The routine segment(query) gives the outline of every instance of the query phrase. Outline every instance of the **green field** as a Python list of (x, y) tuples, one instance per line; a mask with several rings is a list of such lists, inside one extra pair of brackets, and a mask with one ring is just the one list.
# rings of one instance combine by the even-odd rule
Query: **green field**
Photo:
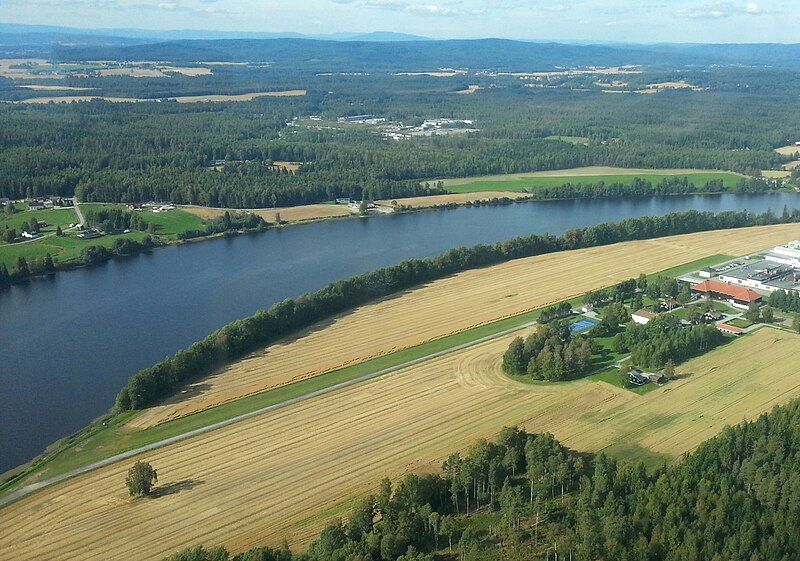
[(0, 263), (4, 264), (10, 272), (14, 266), (18, 257), (22, 256), (27, 260), (44, 258), (49, 253), (54, 261), (63, 263), (78, 258), (85, 247), (92, 246), (100, 246), (110, 248), (117, 239), (125, 238), (140, 241), (147, 236), (147, 232), (132, 232), (125, 234), (104, 236), (99, 238), (85, 240), (78, 238), (73, 234), (62, 237), (52, 236), (29, 243), (5, 244), (0, 246)]
[[(148, 210), (136, 211), (141, 213), (145, 221), (156, 225), (156, 235), (171, 238), (176, 238), (179, 233), (190, 230), (200, 229), (204, 223), (203, 219), (193, 214), (179, 209), (165, 211), (167, 212), (154, 213)], [(81, 207), (84, 213), (111, 208), (126, 208), (121, 205), (91, 204), (82, 204)]]
[(40, 222), (46, 222), (48, 225), (40, 230), (44, 233), (55, 232), (57, 225), (65, 228), (71, 223), (77, 222), (77, 218), (74, 211), (70, 208), (60, 208), (49, 210), (43, 210), (33, 211), (27, 210), (27, 205), (21, 204), (16, 204), (15, 207), (20, 211), (10, 216), (0, 213), (0, 230), (4, 230), (6, 227), (15, 229), (19, 235), (21, 230), (21, 226), (24, 222), (28, 222), (34, 217)]
[(577, 145), (584, 145), (589, 143), (589, 137), (571, 136), (563, 136), (553, 135), (545, 137), (545, 140), (555, 140), (569, 143)]
[[(111, 248), (117, 239), (128, 239), (140, 241), (147, 236), (148, 232), (135, 231), (124, 234), (106, 235), (102, 237), (85, 240), (76, 237), (76, 232), (71, 232), (61, 238), (51, 235), (35, 241), (24, 243), (7, 244), (0, 242), (0, 261), (10, 272), (14, 269), (17, 259), (21, 256), (27, 260), (42, 259), (49, 253), (54, 261), (64, 263), (78, 258), (85, 247), (96, 246)], [(174, 240), (180, 232), (201, 228), (204, 223), (202, 219), (190, 213), (177, 209), (161, 213), (145, 212), (145, 220), (156, 225), (156, 236)], [(77, 222), (77, 217), (72, 209), (59, 209), (55, 210), (18, 212), (9, 218), (0, 217), (0, 231), (7, 225), (19, 231), (19, 225), (35, 216), (38, 220), (47, 222), (48, 226), (42, 230), (46, 234), (53, 233), (59, 224), (64, 229), (71, 223)], [(82, 204), (81, 208), (85, 214), (90, 211), (109, 207), (115, 205)]]
[(445, 189), (452, 193), (466, 193), (492, 191), (518, 192), (533, 191), (537, 188), (548, 187), (557, 187), (567, 183), (578, 184), (594, 184), (599, 182), (629, 184), (637, 177), (655, 184), (666, 178), (687, 177), (692, 184), (701, 187), (711, 180), (722, 180), (726, 188), (734, 187), (741, 179), (740, 175), (730, 172), (717, 171), (675, 172), (669, 171), (659, 172), (655, 170), (636, 174), (622, 173), (613, 173), (597, 175), (530, 175), (518, 174), (504, 178), (497, 176), (489, 178), (468, 178), (445, 181)]

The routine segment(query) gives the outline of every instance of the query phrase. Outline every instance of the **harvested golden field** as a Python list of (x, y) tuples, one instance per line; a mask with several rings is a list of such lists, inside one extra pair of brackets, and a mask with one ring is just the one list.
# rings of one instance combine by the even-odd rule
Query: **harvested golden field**
[(762, 170), (761, 173), (762, 177), (770, 179), (780, 179), (787, 178), (791, 176), (791, 172), (788, 170)]
[(800, 153), (800, 146), (794, 145), (789, 145), (775, 149), (775, 151), (783, 155), (793, 156), (795, 154)]
[(419, 76), (442, 77), (453, 77), (467, 74), (467, 71), (455, 70), (444, 69), (442, 70), (434, 71), (412, 72), (401, 72), (393, 74), (395, 76)]
[(89, 91), (95, 88), (85, 87), (75, 87), (56, 85), (22, 85), (18, 87), (38, 91)]
[(303, 164), (303, 162), (277, 161), (273, 161), (273, 168), (277, 170), (283, 170), (295, 172), (298, 171)]
[(12, 103), (27, 104), (67, 103), (89, 102), (95, 100), (103, 100), (114, 103), (134, 103), (148, 100), (143, 100), (134, 98), (112, 97), (85, 95), (77, 95), (73, 96), (51, 96), (30, 98)]
[(430, 283), (420, 288), (361, 307), (270, 346), (188, 387), (185, 395), (144, 411), (130, 422), (134, 427), (149, 426), (248, 395), (314, 376), (502, 318), (518, 314), (610, 285), (643, 272), (651, 273), (716, 254), (742, 255), (799, 237), (800, 225), (774, 226), (700, 233), (557, 253), (517, 260), (487, 268), (468, 271)]
[[(212, 95), (190, 96), (182, 96), (167, 98), (163, 98), (163, 101), (176, 101), (179, 103), (188, 103), (240, 101), (249, 101), (261, 97), (279, 97), (302, 96), (306, 95), (306, 90), (289, 90), (291, 91), (269, 92), (262, 92), (232, 95)], [(153, 102), (157, 99), (111, 97), (84, 95), (70, 96), (39, 97), (22, 100), (14, 103), (33, 104), (40, 104), (53, 102), (58, 103), (84, 102), (99, 99), (116, 103), (129, 102)]]
[(97, 70), (97, 73), (102, 77), (108, 77), (125, 76), (139, 78), (164, 78), (168, 76), (156, 68), (128, 67), (124, 67), (120, 68), (110, 68)]
[(206, 76), (214, 74), (210, 68), (198, 67), (187, 67), (165, 66), (159, 66), (157, 70), (167, 73), (178, 73), (189, 77)]
[(525, 198), (530, 194), (517, 192), (475, 192), (473, 193), (460, 193), (391, 199), (382, 200), (376, 201), (376, 204), (383, 206), (395, 206), (392, 204), (394, 200), (400, 205), (408, 206), (412, 208), (424, 208), (451, 203), (462, 204), (469, 202), (483, 201), (495, 198), (500, 198), (505, 197), (513, 199)]
[[(5, 77), (11, 79), (37, 79), (45, 77), (49, 79), (63, 79), (65, 75), (57, 74), (50, 74), (54, 69), (52, 65), (45, 59), (28, 58), (16, 58), (12, 59), (0, 59), (0, 77)], [(16, 66), (23, 66), (20, 68), (11, 68)], [(40, 72), (47, 72), (46, 76)]]
[(249, 101), (261, 97), (293, 97), (306, 95), (306, 90), (301, 89), (293, 90), (265, 92), (258, 92), (242, 94), (224, 95), (181, 96), (170, 98), (182, 103), (209, 102), (242, 101)]
[[(351, 215), (350, 211), (346, 205), (322, 204), (313, 204), (290, 207), (280, 207), (272, 209), (251, 209), (247, 211), (258, 215), (268, 222), (275, 222), (276, 214), (280, 213), (282, 222), (300, 222), (304, 221), (343, 217)], [(188, 206), (180, 206), (183, 210), (204, 218), (213, 218), (222, 215), (227, 209), (234, 213), (241, 209), (231, 209)]]
[(667, 90), (689, 89), (693, 91), (701, 91), (704, 89), (681, 80), (679, 81), (671, 81), (649, 84), (645, 88), (638, 90), (634, 90), (638, 93), (647, 94), (652, 94)]
[(701, 173), (714, 173), (716, 170), (686, 169), (660, 169), (624, 168), (601, 166), (587, 167), (531, 172), (460, 178), (442, 179), (445, 187), (467, 184), (480, 181), (513, 181), (533, 177), (590, 177), (607, 175), (612, 176), (624, 175), (629, 176), (647, 176), (655, 174), (662, 175), (689, 175)]
[(511, 337), (499, 339), (411, 367), (387, 376), (304, 402), (141, 456), (158, 468), (161, 497), (131, 502), (124, 487), (124, 475), (132, 460), (104, 468), (44, 490), (3, 509), (4, 523), (0, 528), (0, 560), (29, 558), (70, 560), (156, 559), (193, 543), (222, 544), (235, 551), (288, 539), (293, 546), (307, 545), (331, 514), (339, 513), (352, 497), (373, 490), (382, 477), (435, 468), (444, 457), (481, 437), (493, 437), (503, 425), (520, 424), (533, 431), (550, 432), (574, 449), (590, 451), (606, 450), (621, 456), (659, 455), (675, 458), (718, 432), (722, 427), (753, 417), (800, 394), (800, 370), (790, 366), (800, 349), (800, 336), (765, 328), (685, 365), (681, 379), (642, 396), (599, 382), (585, 380), (553, 385), (527, 385), (507, 379), (500, 371), (501, 355)]

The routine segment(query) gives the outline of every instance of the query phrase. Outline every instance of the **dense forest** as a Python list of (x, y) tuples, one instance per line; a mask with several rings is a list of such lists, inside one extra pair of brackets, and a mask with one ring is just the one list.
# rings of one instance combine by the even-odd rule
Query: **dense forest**
[(768, 213), (759, 215), (743, 212), (710, 213), (691, 211), (658, 217), (645, 217), (567, 231), (563, 236), (539, 235), (518, 238), (494, 244), (452, 249), (434, 258), (409, 260), (396, 265), (333, 283), (316, 292), (278, 303), (247, 318), (233, 322), (172, 357), (133, 375), (117, 397), (116, 410), (122, 411), (147, 407), (172, 394), (188, 381), (211, 373), (214, 368), (234, 360), (287, 334), (360, 305), (414, 286), (458, 272), (520, 258), (573, 249), (693, 232), (771, 224), (800, 222), (800, 209), (785, 210), (781, 217)]
[(518, 41), (497, 39), (395, 42), (329, 41), (306, 39), (281, 38), (277, 39), (240, 39), (182, 40), (131, 46), (92, 46), (60, 45), (53, 54), (60, 60), (172, 60), (190, 63), (201, 60), (264, 62), (321, 72), (369, 70), (395, 71), (445, 67), (495, 69), (521, 71), (539, 69), (543, 70), (579, 66), (611, 66), (643, 64), (664, 67), (724, 64), (762, 66), (770, 65), (795, 69), (800, 68), (797, 62), (800, 52), (798, 45), (769, 44), (749, 45), (583, 45)]
[[(654, 95), (608, 95), (595, 88), (583, 88), (586, 78), (558, 78), (554, 83), (524, 82), (512, 77), (486, 75), (443, 78), (378, 74), (329, 76), (266, 65), (215, 67), (213, 76), (156, 78), (102, 77), (65, 77), (64, 85), (91, 88), (102, 95), (144, 97), (250, 92), (302, 88), (308, 95), (294, 98), (262, 98), (244, 103), (176, 103), (117, 104), (100, 101), (68, 105), (0, 105), (0, 196), (77, 195), (83, 201), (127, 202), (152, 200), (240, 208), (273, 207), (323, 201), (338, 197), (386, 199), (437, 193), (434, 179), (599, 165), (651, 168), (698, 168), (730, 170), (758, 176), (761, 169), (776, 169), (791, 158), (772, 151), (800, 135), (800, 116), (791, 110), (791, 93), (800, 83), (796, 74), (766, 69), (725, 69), (634, 75), (629, 80), (644, 83), (651, 79), (687, 79), (704, 85), (705, 91), (667, 91)], [(411, 125), (436, 117), (471, 119), (479, 131), (464, 135), (421, 137), (399, 142), (385, 140), (370, 126), (338, 126), (336, 118), (356, 114), (370, 114)], [(688, 187), (669, 185), (620, 189), (551, 188), (542, 197), (615, 195), (622, 191), (683, 193)], [(0, 77), (0, 98), (12, 100), (48, 93), (19, 89), (17, 82)], [(298, 171), (285, 171), (271, 165), (275, 160), (302, 163)], [(452, 95), (472, 82), (485, 87), (472, 95)], [(546, 137), (563, 135), (585, 138), (586, 142), (572, 143)], [(323, 122), (294, 121), (310, 115), (321, 115)]]
[[(516, 428), (503, 428), (495, 442), (476, 441), (463, 456), (455, 453), (444, 462), (440, 474), (408, 475), (394, 484), (385, 479), (373, 495), (363, 498), (344, 519), (331, 522), (305, 553), (293, 555), (289, 549), (257, 548), (232, 558), (238, 561), (432, 561), (435, 557), (467, 561), (520, 560), (629, 561), (790, 561), (800, 553), (800, 513), (795, 502), (800, 488), (800, 402), (795, 401), (752, 420), (726, 429), (674, 464), (648, 470), (644, 465), (569, 450), (548, 434), (529, 434)], [(196, 547), (167, 558), (171, 561), (222, 561), (231, 558), (225, 549)]]

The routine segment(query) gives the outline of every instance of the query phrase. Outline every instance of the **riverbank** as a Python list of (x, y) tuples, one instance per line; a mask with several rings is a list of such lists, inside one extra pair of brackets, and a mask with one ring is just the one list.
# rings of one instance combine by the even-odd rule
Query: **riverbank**
[[(160, 246), (171, 245), (191, 239), (198, 241), (212, 239), (218, 234), (235, 235), (262, 231), (269, 227), (309, 223), (325, 220), (404, 213), (425, 210), (436, 210), (478, 205), (506, 205), (514, 202), (682, 195), (715, 195), (734, 192), (748, 194), (792, 191), (779, 179), (756, 179), (729, 172), (706, 172), (702, 170), (650, 170), (650, 175), (642, 175), (646, 170), (627, 170), (620, 168), (581, 168), (573, 170), (560, 170), (484, 178), (466, 178), (449, 181), (457, 182), (455, 189), (463, 188), (464, 192), (376, 201), (373, 207), (362, 213), (345, 204), (323, 203), (291, 207), (239, 209), (217, 208), (188, 205), (157, 215), (148, 215), (147, 220), (156, 225), (148, 239), (143, 232), (128, 231), (101, 238), (90, 244), (78, 242), (71, 236), (55, 238), (51, 235), (30, 242), (0, 245), (0, 260), (11, 273), (10, 282), (23, 282), (33, 276), (53, 274), (57, 271), (92, 265), (117, 257), (125, 257)], [(235, 216), (246, 212), (264, 221), (258, 228), (225, 227), (224, 232), (206, 233), (202, 230), (209, 221), (220, 221), (227, 213)], [(124, 207), (111, 203), (82, 203), (84, 208)], [(532, 178), (549, 181), (553, 184), (531, 186), (525, 183)], [(570, 172), (588, 183), (570, 183)], [(51, 263), (45, 261), (49, 250), (56, 252)], [(588, 175), (613, 172), (619, 175)], [(169, 219), (178, 214), (185, 218)], [(482, 185), (488, 190), (482, 190), (475, 185)], [(0, 279), (0, 286), (9, 281)]]
[[(204, 241), (220, 237), (264, 231), (269, 225), (261, 222), (254, 228), (239, 227), (235, 220), (225, 230), (199, 234), (199, 229), (208, 228), (209, 222), (190, 213), (175, 209), (153, 212), (137, 210), (135, 215), (122, 205), (111, 203), (80, 203), (72, 208), (33, 211), (25, 208), (4, 218), (7, 230), (13, 226), (26, 225), (21, 229), (28, 228), (29, 220), (45, 224), (36, 238), (18, 242), (0, 244), (0, 263), (9, 273), (8, 277), (0, 279), (0, 285), (26, 282), (35, 277), (52, 275), (60, 271), (66, 271), (78, 268), (95, 266), (115, 258), (127, 258), (157, 248), (197, 241)], [(92, 227), (82, 230), (85, 226), (84, 213), (92, 215), (110, 209), (117, 212), (116, 220), (122, 217), (141, 219), (143, 228), (137, 229), (112, 224), (110, 218), (104, 232)], [(72, 223), (76, 218), (79, 223)]]
[(149, 367), (200, 340), (225, 325), (285, 299), (319, 290), (327, 284), (407, 260), (435, 256), (451, 248), (488, 244), (532, 234), (561, 235), (571, 229), (644, 216), (655, 216), (695, 209), (717, 213), (747, 209), (756, 213), (772, 210), (779, 217), (784, 206), (798, 207), (796, 194), (768, 194), (606, 199), (463, 207), (445, 212), (405, 212), (384, 220), (332, 220), (306, 224), (301, 228), (273, 228), (254, 236), (217, 237), (204, 243), (169, 246), (123, 259), (113, 259), (101, 267), (84, 268), (18, 285), (2, 292), (0, 312), (0, 346), (6, 359), (0, 380), (13, 400), (0, 400), (0, 441), (4, 450), (0, 472), (34, 458), (52, 442), (80, 430), (111, 407), (116, 394), (134, 372)]
[[(426, 326), (433, 320), (430, 316), (458, 319), (457, 325), (450, 322), (431, 324), (441, 329), (421, 336), (429, 342), (411, 341), (408, 348), (372, 358), (361, 354), (339, 357), (343, 368), (331, 367), (305, 379), (299, 374), (292, 377), (292, 383), (274, 388), (275, 381), (268, 376), (260, 381), (270, 390), (234, 394), (221, 402), (217, 400), (219, 383), (225, 380), (224, 369), (214, 382), (200, 381), (213, 401), (177, 419), (161, 407), (134, 413), (127, 412), (105, 418), (64, 441), (63, 446), (35, 462), (1, 487), (6, 493), (18, 485), (34, 483), (42, 478), (54, 477), (112, 455), (167, 439), (330, 387), (517, 327), (535, 320), (541, 307), (561, 300), (578, 297), (586, 291), (604, 287), (610, 280), (661, 270), (664, 264), (676, 265), (684, 263), (687, 257), (716, 254), (722, 245), (737, 251), (754, 249), (784, 239), (797, 225), (789, 225), (727, 230), (724, 243), (716, 233), (691, 234), (645, 242), (633, 242), (556, 254), (523, 259), (485, 269), (460, 274), (414, 290), (412, 294), (401, 296), (399, 302), (390, 296), (386, 303), (406, 322), (417, 316)], [(475, 316), (485, 301), (478, 291), (468, 314), (464, 311), (470, 300), (465, 295), (487, 284), (472, 277), (493, 275), (504, 282), (498, 293), (515, 292), (515, 298), (503, 298), (501, 308), (493, 307), (480, 317)], [(356, 314), (345, 313), (335, 324), (346, 324), (360, 317), (383, 324), (391, 320), (371, 308), (384, 306), (380, 302), (360, 308)], [(582, 277), (580, 285), (565, 282), (572, 274), (575, 259), (591, 259), (601, 260), (590, 267), (594, 274)], [(524, 287), (538, 286), (534, 293), (540, 294), (540, 283), (534, 283), (521, 272), (538, 275), (546, 270), (552, 285), (537, 299), (521, 293)], [(459, 313), (453, 316), (440, 309), (442, 298), (453, 300)], [(354, 351), (365, 346), (382, 355), (381, 345), (366, 338)], [(298, 347), (296, 342), (291, 348), (307, 353), (310, 339), (308, 334), (299, 337), (307, 341)], [(391, 335), (385, 343), (394, 349), (405, 346)], [(296, 356), (288, 361), (298, 365), (309, 364), (308, 357)], [(134, 420), (156, 413), (156, 424)], [(430, 291), (432, 300), (426, 305), (418, 301), (420, 296)], [(178, 400), (179, 404), (193, 399), (194, 392), (190, 391)], [(404, 311), (402, 301), (422, 309)], [(529, 262), (547, 262), (547, 268), (529, 266)], [(378, 334), (380, 329), (373, 327), (358, 332)], [(563, 270), (564, 278), (553, 277), (555, 269)], [(564, 265), (560, 268), (552, 261), (562, 257)], [(323, 348), (330, 348), (330, 342), (319, 341)], [(638, 251), (636, 259), (625, 252)], [(675, 251), (665, 253), (665, 248), (675, 246)], [(697, 245), (696, 251), (690, 252), (692, 244)], [(509, 268), (516, 270), (513, 274), (506, 274)], [(313, 359), (309, 368), (317, 368)], [(453, 282), (462, 288), (452, 289)], [(324, 335), (332, 328), (319, 331)], [(411, 331), (420, 332), (421, 326)]]

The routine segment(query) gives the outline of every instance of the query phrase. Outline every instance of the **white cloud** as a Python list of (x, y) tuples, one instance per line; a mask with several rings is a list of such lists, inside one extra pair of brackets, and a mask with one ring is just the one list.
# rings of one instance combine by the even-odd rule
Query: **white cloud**
[(713, 3), (700, 5), (692, 7), (684, 8), (678, 11), (678, 15), (696, 19), (721, 19), (741, 15), (760, 15), (766, 13), (757, 2), (748, 2), (720, 1)]
[(436, 4), (409, 0), (330, 0), (338, 4), (352, 4), (358, 7), (368, 9), (379, 9), (437, 16), (449, 16), (472, 15), (483, 12), (481, 10), (469, 9), (462, 6), (462, 2), (458, 1), (454, 1)]
[(749, 2), (745, 4), (745, 12), (751, 14), (756, 14), (761, 13), (761, 9), (759, 5), (757, 3), (753, 2)]

